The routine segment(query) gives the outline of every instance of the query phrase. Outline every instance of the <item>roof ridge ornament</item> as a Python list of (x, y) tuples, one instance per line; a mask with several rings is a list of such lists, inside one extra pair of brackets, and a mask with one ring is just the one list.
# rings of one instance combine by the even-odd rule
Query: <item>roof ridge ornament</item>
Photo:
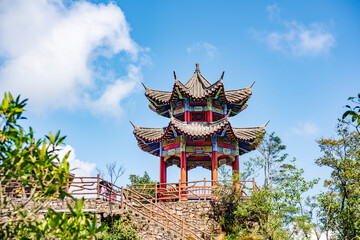
[(177, 77), (175, 71), (173, 71), (175, 81), (176, 79), (177, 81)]
[(255, 83), (255, 81), (248, 87), (246, 88), (251, 89), (252, 87)]
[(221, 76), (220, 78), (222, 81), (225, 71), (223, 71)]
[(141, 83), (145, 89), (145, 90), (149, 90), (148, 89), (144, 83)]
[(132, 121), (128, 121), (131, 123), (135, 130), (139, 129), (139, 127), (135, 125)]
[(200, 73), (199, 67), (199, 63), (194, 64), (196, 65), (196, 69), (195, 72), (199, 72)]
[(266, 123), (261, 126), (261, 128), (265, 128), (268, 124), (270, 121), (269, 119)]

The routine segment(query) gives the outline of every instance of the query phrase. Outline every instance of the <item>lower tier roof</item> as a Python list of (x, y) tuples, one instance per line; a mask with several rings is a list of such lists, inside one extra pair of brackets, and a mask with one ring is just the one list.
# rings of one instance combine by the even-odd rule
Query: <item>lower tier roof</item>
[(170, 135), (180, 133), (192, 137), (203, 137), (212, 135), (223, 131), (222, 134), (226, 133), (228, 137), (237, 141), (242, 142), (246, 142), (253, 141), (261, 135), (265, 133), (265, 128), (268, 122), (262, 126), (256, 127), (242, 128), (238, 128), (232, 127), (229, 121), (229, 116), (226, 117), (214, 122), (185, 122), (175, 118), (176, 117), (171, 116), (170, 124), (166, 127), (160, 128), (154, 128), (140, 127), (133, 124), (134, 128), (133, 132), (136, 137), (144, 141), (151, 142), (159, 142), (163, 140), (168, 138)]

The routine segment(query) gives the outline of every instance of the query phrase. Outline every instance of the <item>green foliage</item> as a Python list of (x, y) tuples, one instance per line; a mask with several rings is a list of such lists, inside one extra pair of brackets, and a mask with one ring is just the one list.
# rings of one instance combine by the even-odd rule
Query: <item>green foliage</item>
[(136, 240), (141, 238), (137, 235), (136, 226), (131, 220), (131, 215), (129, 214), (125, 214), (120, 216), (120, 219), (114, 221), (112, 227), (107, 227), (106, 231), (102, 232), (101, 239), (106, 240)]
[(246, 198), (242, 193), (242, 189), (234, 186), (228, 186), (220, 192), (218, 201), (212, 203), (214, 214), (212, 217), (221, 224), (222, 230), (226, 232), (226, 239), (240, 239), (252, 236), (250, 239), (287, 239), (286, 231), (282, 229), (283, 224), (281, 212), (277, 210), (277, 204), (273, 201), (274, 195), (273, 191), (265, 188), (259, 191), (253, 191), (250, 197)]
[(352, 122), (356, 128), (359, 134), (360, 133), (359, 129), (360, 125), (360, 92), (357, 96), (357, 99), (354, 98), (356, 97), (349, 97), (348, 100), (349, 100), (353, 103), (355, 103), (355, 107), (351, 107), (350, 105), (346, 105), (346, 107), (348, 110), (343, 114), (342, 119), (347, 119), (345, 118), (350, 117), (350, 122)]
[(235, 216), (236, 222), (232, 237), (230, 234), (230, 240), (234, 237), (240, 237), (252, 235), (258, 236), (262, 236), (263, 239), (287, 239), (286, 231), (282, 228), (283, 224), (283, 216), (281, 211), (278, 211), (278, 202), (273, 201), (274, 197), (274, 192), (264, 188), (264, 189), (260, 191), (253, 191), (251, 197), (243, 200), (240, 204), (235, 212)]
[[(0, 108), (0, 218), (0, 239), (11, 239), (15, 238), (30, 239), (42, 239), (45, 235), (49, 239), (53, 238), (70, 239), (83, 239), (91, 237), (96, 237), (101, 228), (96, 227), (96, 215), (87, 215), (82, 212), (83, 200), (75, 204), (75, 211), (69, 205), (70, 215), (58, 213), (50, 209), (43, 220), (39, 220), (38, 215), (39, 211), (46, 208), (50, 201), (55, 198), (62, 200), (73, 198), (66, 192), (66, 188), (69, 177), (69, 165), (67, 161), (69, 154), (68, 152), (63, 159), (58, 159), (57, 150), (66, 138), (61, 136), (59, 131), (55, 136), (51, 133), (44, 139), (35, 139), (33, 129), (31, 127), (27, 133), (17, 121), (25, 118), (21, 115), (25, 111), (26, 100), (21, 101), (19, 96), (15, 100), (10, 93), (6, 93)], [(14, 202), (14, 191), (20, 199)]]
[(304, 171), (296, 167), (296, 158), (286, 163), (285, 162), (287, 155), (281, 152), (287, 148), (282, 144), (281, 139), (273, 133), (265, 136), (264, 140), (259, 147), (261, 156), (249, 160), (248, 169), (248, 173), (243, 173), (243, 176), (254, 174), (254, 169), (259, 168), (264, 170), (268, 178), (265, 182), (262, 190), (257, 191), (252, 191), (251, 196), (247, 199), (242, 193), (242, 189), (235, 186), (226, 186), (220, 193), (220, 198), (218, 203), (214, 204), (215, 214), (220, 215), (217, 220), (221, 222), (223, 230), (227, 232), (227, 239), (237, 239), (249, 237), (258, 237), (261, 239), (292, 239), (301, 237), (307, 239), (310, 237), (310, 232), (313, 226), (311, 222), (313, 208), (306, 207), (308, 200), (305, 193), (318, 183), (319, 179), (315, 179), (308, 181), (303, 177)]
[(330, 139), (322, 139), (317, 141), (323, 154), (324, 155), (316, 160), (316, 165), (330, 167), (332, 170), (330, 179), (324, 182), (324, 186), (328, 188), (328, 192), (323, 192), (318, 196), (319, 208), (319, 218), (321, 221), (323, 230), (327, 231), (330, 230), (336, 233), (339, 239), (360, 239), (360, 136), (357, 132), (349, 131), (348, 123), (339, 120), (337, 131), (338, 139), (328, 138)]
[[(133, 175), (135, 174), (133, 174), (129, 176), (129, 180), (131, 181), (132, 185), (128, 185), (128, 187), (133, 188), (133, 189), (138, 191), (141, 192), (142, 195), (147, 198), (151, 198), (155, 197), (155, 184), (156, 186), (157, 182), (152, 180), (151, 179), (147, 172), (145, 171), (143, 176)], [(135, 185), (139, 185), (140, 183), (140, 187)]]
[(147, 172), (145, 171), (143, 176), (140, 176), (132, 174), (129, 176), (129, 180), (130, 180), (132, 184), (155, 184), (156, 182), (152, 180), (151, 179)]
[(280, 168), (278, 176), (274, 180), (276, 186), (273, 192), (274, 196), (274, 200), (276, 203), (278, 211), (281, 212), (283, 222), (288, 234), (290, 238), (301, 235), (306, 238), (310, 237), (313, 226), (311, 222), (312, 218), (312, 212), (306, 206), (309, 199), (305, 197), (306, 193), (311, 189), (319, 182), (319, 178), (308, 181), (303, 177), (304, 171), (305, 170), (296, 168), (296, 159), (294, 158), (287, 164), (283, 164)]

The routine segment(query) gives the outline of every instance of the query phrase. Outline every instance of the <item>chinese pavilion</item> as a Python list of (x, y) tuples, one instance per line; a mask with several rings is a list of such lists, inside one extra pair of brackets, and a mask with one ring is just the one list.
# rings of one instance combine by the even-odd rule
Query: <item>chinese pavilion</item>
[(172, 91), (162, 91), (150, 89), (145, 86), (145, 95), (149, 101), (149, 108), (161, 116), (170, 118), (170, 122), (167, 127), (155, 128), (139, 127), (133, 124), (135, 136), (141, 149), (153, 155), (160, 157), (160, 183), (166, 183), (166, 170), (168, 166), (175, 165), (181, 169), (181, 183), (187, 182), (188, 171), (197, 167), (202, 167), (212, 171), (212, 180), (218, 181), (218, 167), (224, 164), (230, 165), (234, 171), (239, 171), (239, 156), (255, 149), (258, 145), (256, 140), (265, 132), (265, 127), (267, 123), (259, 127), (237, 128), (231, 126), (229, 118), (236, 115), (248, 106), (247, 102), (252, 93), (251, 88), (253, 84), (246, 88), (235, 90), (225, 91), (223, 83), (224, 71), (218, 81), (212, 84), (200, 73), (199, 67), (196, 63), (196, 70), (189, 80), (184, 84), (179, 81), (174, 71), (175, 82)]

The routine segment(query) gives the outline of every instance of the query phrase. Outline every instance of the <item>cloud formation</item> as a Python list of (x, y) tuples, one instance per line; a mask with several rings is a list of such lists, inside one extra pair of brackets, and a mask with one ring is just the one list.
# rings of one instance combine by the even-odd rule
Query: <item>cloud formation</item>
[(249, 33), (261, 42), (265, 42), (271, 49), (296, 56), (315, 56), (329, 52), (330, 49), (335, 46), (335, 38), (332, 33), (330, 33), (327, 26), (322, 23), (313, 23), (307, 26), (300, 22), (294, 21), (285, 21), (280, 18), (280, 10), (277, 5), (272, 5), (267, 7), (270, 20), (275, 20), (283, 30), (281, 31), (274, 31), (270, 32), (266, 31), (258, 31), (254, 29), (250, 29)]
[(316, 124), (312, 122), (308, 121), (306, 122), (302, 122), (298, 123), (296, 127), (291, 128), (291, 132), (297, 135), (304, 136), (313, 136), (319, 133), (320, 130)]
[(199, 42), (195, 43), (186, 49), (189, 54), (198, 53), (205, 53), (210, 60), (214, 59), (218, 52), (217, 48), (213, 45), (207, 42)]
[(267, 13), (268, 11), (269, 19), (272, 20), (280, 20), (280, 8), (276, 5), (278, 4), (272, 4), (274, 5), (270, 5), (266, 7)]
[(70, 151), (70, 152), (69, 156), (67, 160), (70, 165), (70, 172), (76, 176), (77, 177), (81, 176), (82, 177), (93, 177), (92, 173), (95, 169), (96, 168), (96, 164), (83, 161), (80, 160), (76, 158), (75, 151), (73, 147), (69, 145), (66, 145), (66, 146), (58, 148), (58, 155), (60, 160), (62, 160), (65, 155)]
[[(130, 36), (130, 28), (121, 9), (114, 4), (95, 4), (83, 1), (71, 3), (70, 6), (65, 6), (61, 0), (36, 0), (30, 1), (14, 0), (10, 1), (0, 0), (0, 90), (11, 91), (15, 94), (20, 94), (24, 97), (30, 98), (31, 105), (39, 109), (69, 108), (88, 107), (92, 112), (118, 115), (121, 111), (120, 101), (135, 89), (133, 88), (141, 80), (141, 65), (139, 55), (143, 51)], [(128, 69), (128, 73), (118, 79), (115, 74), (110, 78), (103, 76), (97, 69), (94, 62), (97, 58), (108, 59), (120, 54), (124, 63), (124, 69)]]

